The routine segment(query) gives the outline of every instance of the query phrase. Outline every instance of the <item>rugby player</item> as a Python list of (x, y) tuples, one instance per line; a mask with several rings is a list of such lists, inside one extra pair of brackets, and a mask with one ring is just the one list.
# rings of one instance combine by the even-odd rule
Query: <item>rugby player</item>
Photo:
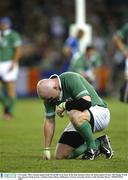
[[(89, 160), (93, 160), (101, 154), (105, 154), (108, 159), (109, 159), (113, 156), (113, 152), (107, 135), (105, 135), (95, 140), (94, 141), (93, 133), (98, 132), (96, 131), (101, 131), (107, 127), (110, 121), (110, 113), (106, 103), (100, 98), (92, 86), (84, 77), (79, 74), (72, 72), (66, 72), (59, 75), (54, 74), (48, 79), (43, 79), (38, 82), (37, 87), (37, 92), (39, 97), (43, 100), (45, 108), (44, 136), (44, 159), (50, 159), (50, 148), (54, 134), (55, 128), (55, 117), (56, 113), (61, 117), (63, 117), (65, 111), (70, 121), (60, 138), (56, 148), (55, 155), (55, 159), (59, 159), (74, 158), (73, 151), (80, 146), (83, 145), (82, 150), (83, 155), (83, 159)], [(59, 123), (63, 123), (62, 121)]]
[(5, 119), (9, 120), (13, 118), (13, 110), (15, 103), (16, 96), (15, 87), (15, 83), (17, 79), (18, 75), (18, 62), (21, 55), (21, 38), (19, 34), (15, 31), (11, 29), (12, 23), (9, 17), (2, 17), (0, 20), (0, 100), (2, 104), (3, 108), (4, 118)]

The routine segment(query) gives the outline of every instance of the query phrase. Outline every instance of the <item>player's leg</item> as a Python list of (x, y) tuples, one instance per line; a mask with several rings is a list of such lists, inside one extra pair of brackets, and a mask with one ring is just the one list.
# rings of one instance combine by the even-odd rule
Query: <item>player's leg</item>
[(124, 97), (125, 102), (128, 103), (128, 79), (126, 79), (126, 85)]
[(6, 88), (5, 90), (5, 85), (3, 81), (1, 79), (0, 82), (0, 101), (3, 107), (3, 109), (4, 109), (6, 101), (6, 96), (5, 92)]
[[(83, 154), (87, 151), (88, 148), (86, 142), (83, 143), (85, 144), (83, 144), (77, 148), (74, 149), (69, 156), (69, 159), (73, 159), (78, 157), (79, 156)], [(92, 113), (89, 109), (90, 117), (90, 121), (89, 122), (91, 126), (92, 132), (94, 132), (94, 118)], [(100, 148), (100, 141), (97, 139), (95, 139), (95, 143), (98, 149)]]
[[(56, 159), (74, 159), (78, 157), (83, 154), (87, 150), (87, 146), (83, 138), (82, 137), (76, 130), (70, 122), (64, 131), (64, 133), (62, 134), (56, 147), (55, 156)], [(99, 142), (99, 139), (98, 142), (96, 138), (95, 142), (99, 148), (100, 145)]]
[[(62, 135), (57, 146), (55, 156), (58, 159), (69, 158), (71, 159), (76, 158), (84, 153), (85, 153), (86, 156), (87, 147), (88, 149), (87, 145), (81, 135), (79, 134), (71, 123), (69, 123), (69, 124)], [(89, 122), (91, 126), (93, 132), (100, 131), (107, 127), (109, 123), (110, 115), (108, 110), (109, 109), (96, 106), (96, 107), (91, 108), (89, 112), (90, 114), (90, 120)], [(98, 149), (100, 149), (100, 153), (102, 153), (106, 155), (106, 158), (110, 159), (113, 155), (113, 153), (108, 137), (105, 135), (95, 139), (95, 143)], [(95, 120), (95, 124), (94, 122)]]
[[(93, 106), (95, 107), (91, 107), (90, 110), (91, 111), (94, 118), (94, 127), (93, 132), (96, 132), (101, 131), (107, 127), (108, 127), (110, 120), (110, 113), (108, 109), (109, 108), (106, 108), (98, 106)], [(96, 139), (100, 141), (100, 152), (106, 156), (106, 158), (110, 159), (111, 158), (113, 157), (113, 151), (111, 146), (110, 141), (107, 135), (104, 135)]]
[(86, 110), (83, 112), (76, 110), (71, 110), (69, 113), (69, 118), (72, 123), (81, 136), (83, 137), (84, 141), (86, 141), (87, 146), (87, 150), (85, 159), (93, 160), (94, 159), (98, 156), (99, 156), (100, 152), (97, 146), (93, 137), (92, 126), (91, 128), (90, 122), (91, 116), (89, 111), (87, 110)]
[[(84, 154), (85, 154), (88, 149), (86, 142), (84, 143), (77, 148), (73, 149), (68, 158), (69, 159), (74, 159)], [(100, 146), (101, 144), (99, 139), (95, 139), (95, 142), (98, 148), (99, 150), (100, 148)], [(99, 153), (99, 155), (100, 155), (100, 154)], [(83, 157), (84, 159), (84, 156)]]
[(16, 98), (15, 87), (15, 82), (13, 81), (8, 81), (10, 82), (6, 82), (7, 97), (7, 101), (5, 109), (5, 114), (6, 118), (12, 118), (13, 116), (13, 110), (15, 103)]
[(122, 85), (121, 84), (120, 93), (120, 101), (125, 102), (127, 103), (128, 101), (128, 80), (125, 79)]
[(55, 159), (59, 160), (62, 159), (67, 159), (69, 155), (69, 153), (70, 155), (73, 149), (75, 149), (71, 146), (66, 144), (60, 143), (58, 143), (56, 147), (55, 154)]
[[(105, 155), (107, 159), (111, 159), (113, 156), (113, 151), (111, 146), (110, 141), (107, 135), (102, 135), (104, 136), (101, 136), (96, 139), (95, 138), (95, 142), (97, 146), (100, 150), (100, 154), (98, 155), (102, 154)], [(85, 154), (85, 155), (83, 155), (83, 160), (85, 157), (86, 153), (87, 149), (87, 146), (85, 142), (84, 144), (83, 144), (77, 148), (72, 150), (71, 154), (69, 155), (68, 159), (74, 159), (78, 157), (83, 154), (84, 154)]]
[[(89, 111), (90, 115), (90, 121), (89, 121), (91, 125), (92, 129), (92, 132), (102, 131), (104, 129), (108, 126), (110, 118), (110, 114), (108, 109), (106, 108), (104, 108), (97, 106), (93, 107), (91, 107)], [(110, 142), (108, 137), (106, 136), (108, 135), (104, 135), (100, 137), (95, 140), (95, 143), (97, 147), (100, 151), (100, 153), (104, 154), (108, 159), (112, 158), (113, 154), (113, 150), (112, 150)], [(87, 144), (84, 144), (82, 145), (76, 149), (74, 149), (70, 155), (70, 158), (75, 158), (80, 155), (85, 151), (85, 156), (83, 156), (83, 158), (88, 159), (87, 155), (87, 151), (86, 153), (88, 147)]]
[(125, 65), (124, 78), (123, 84), (121, 85), (120, 92), (120, 101), (127, 103), (128, 103), (128, 57), (125, 61)]
[(18, 75), (18, 71), (19, 71), (18, 65), (14, 65), (16, 66), (11, 70), (9, 72), (8, 70), (10, 67), (12, 63), (12, 61), (8, 61), (3, 64), (3, 68), (5, 68), (5, 71), (3, 77), (4, 82), (6, 82), (7, 99), (6, 103), (5, 112), (5, 117), (6, 119), (10, 119), (13, 118), (13, 109), (15, 104), (16, 98), (15, 83), (17, 79)]
[(56, 147), (55, 156), (56, 159), (67, 159), (71, 153), (74, 149), (79, 147), (80, 145), (84, 143), (84, 139), (81, 136), (76, 130), (70, 122), (67, 127), (65, 129), (63, 133), (60, 138)]
[(3, 108), (3, 112), (6, 104), (7, 97), (6, 92), (6, 84), (4, 80), (4, 75), (5, 75), (7, 70), (6, 63), (2, 62), (0, 62), (0, 100)]

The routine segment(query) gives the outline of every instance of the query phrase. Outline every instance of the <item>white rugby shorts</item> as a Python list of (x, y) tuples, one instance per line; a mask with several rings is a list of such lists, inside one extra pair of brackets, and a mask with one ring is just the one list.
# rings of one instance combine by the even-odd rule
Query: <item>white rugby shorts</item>
[(6, 82), (11, 81), (16, 81), (18, 77), (19, 68), (17, 63), (17, 65), (15, 65), (15, 66), (10, 72), (9, 69), (11, 65), (12, 61), (10, 59), (9, 61), (1, 62), (0, 63), (0, 77), (2, 80)]
[[(108, 108), (101, 107), (96, 105), (97, 106), (92, 107), (89, 109), (92, 113), (94, 118), (94, 125), (93, 132), (96, 132), (101, 131), (107, 127), (110, 121), (110, 113)], [(64, 132), (75, 131), (77, 131), (74, 127), (72, 123), (70, 122), (65, 129)]]

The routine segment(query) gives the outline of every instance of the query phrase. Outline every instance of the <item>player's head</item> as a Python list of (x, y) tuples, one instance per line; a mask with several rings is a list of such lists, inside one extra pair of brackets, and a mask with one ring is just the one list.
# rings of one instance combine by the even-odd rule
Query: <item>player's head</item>
[(60, 94), (60, 90), (58, 82), (58, 79), (56, 78), (52, 79), (44, 79), (40, 80), (37, 84), (37, 93), (40, 98), (44, 100), (46, 100), (50, 102), (55, 102), (59, 100)]
[(12, 23), (9, 17), (3, 17), (1, 18), (0, 19), (0, 29), (5, 30), (11, 27)]
[(84, 36), (84, 31), (82, 29), (78, 29), (77, 32), (77, 38), (80, 39)]
[(94, 55), (94, 54), (96, 50), (94, 46), (92, 45), (88, 45), (85, 50), (85, 56), (89, 58)]
[(69, 61), (72, 56), (72, 51), (71, 47), (67, 46), (65, 46), (64, 48), (63, 46), (62, 53), (65, 59), (66, 57), (67, 61), (68, 59)]

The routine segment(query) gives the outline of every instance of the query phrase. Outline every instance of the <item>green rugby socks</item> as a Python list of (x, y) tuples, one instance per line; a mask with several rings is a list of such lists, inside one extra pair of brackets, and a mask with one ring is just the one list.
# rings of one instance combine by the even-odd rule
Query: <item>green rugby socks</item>
[(97, 149), (97, 147), (94, 138), (93, 140), (93, 136), (91, 126), (89, 122), (87, 121), (85, 121), (82, 125), (76, 128), (79, 133), (84, 139), (87, 145), (87, 148), (90, 149)]
[(16, 98), (16, 96), (12, 97), (9, 97), (7, 93), (7, 88), (6, 90), (5, 84), (4, 86), (0, 88), (0, 100), (2, 104), (4, 112), (5, 113), (11, 113), (12, 114), (15, 104)]
[(12, 113), (13, 111), (16, 99), (16, 97), (8, 97), (6, 104), (5, 110), (6, 109), (8, 113)]
[(0, 89), (0, 100), (3, 106), (4, 106), (6, 97), (2, 89)]
[[(85, 144), (87, 143), (83, 144), (77, 148), (72, 151), (68, 158), (69, 159), (74, 159), (83, 154), (87, 149), (87, 144)], [(95, 143), (98, 149), (100, 146), (100, 142), (97, 138), (95, 141)]]

